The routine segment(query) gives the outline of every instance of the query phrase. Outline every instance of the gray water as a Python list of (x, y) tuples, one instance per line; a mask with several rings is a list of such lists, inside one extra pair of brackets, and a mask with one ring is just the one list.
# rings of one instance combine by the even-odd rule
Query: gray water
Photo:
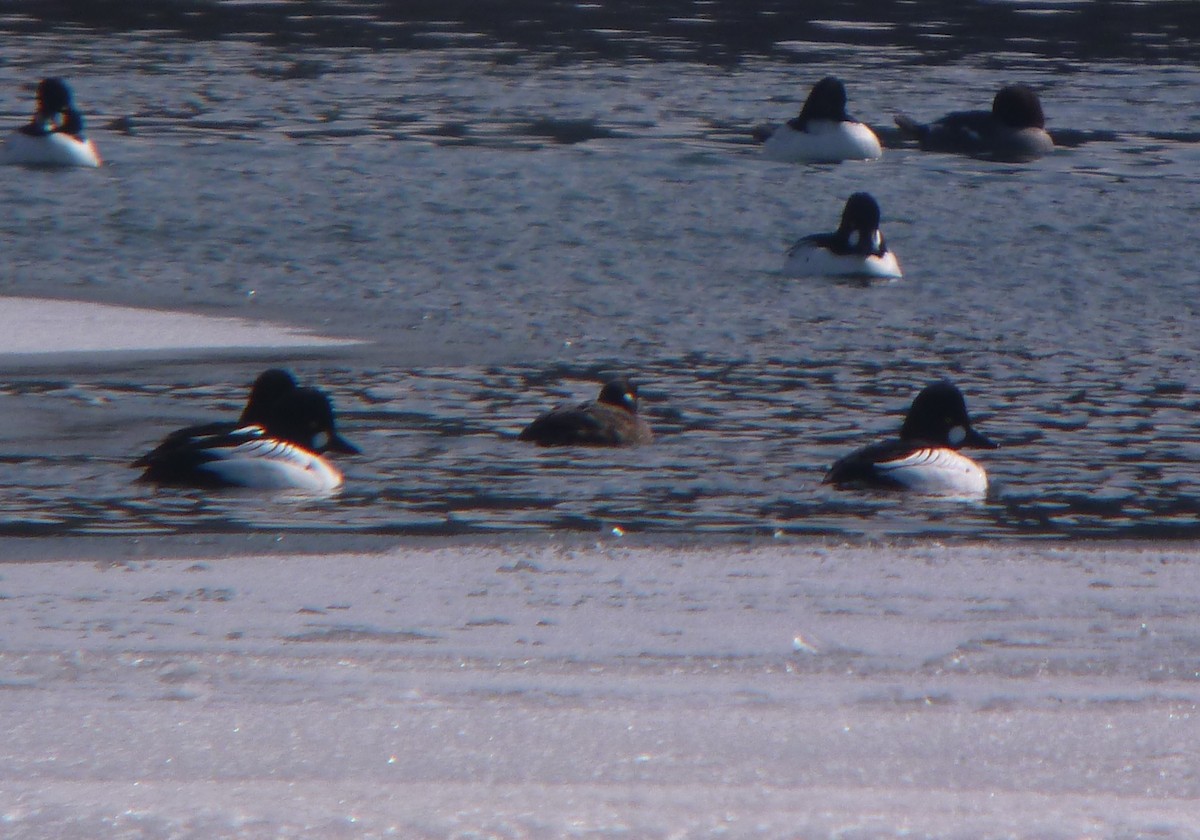
[[(335, 354), (248, 355), (205, 361), (117, 359), (10, 369), (0, 396), (0, 533), (15, 536), (212, 533), (482, 534), (571, 531), (657, 534), (1131, 538), (1200, 535), (1200, 431), (1197, 320), (1200, 3), (743, 3), (739, 2), (587, 3), (53, 3), (11, 2), (0, 22), (0, 117), (15, 127), (28, 115), (35, 80), (55, 73), (71, 80), (106, 165), (98, 171), (0, 171), (0, 293), (138, 304), (286, 322), (370, 342)], [(335, 498), (314, 501), (144, 487), (126, 464), (175, 426), (236, 414), (256, 372), (282, 364), (332, 393), (344, 432), (365, 455), (341, 460), (348, 484)], [(894, 432), (917, 389), (946, 376), (961, 385), (979, 429), (1002, 445), (978, 456), (994, 483), (986, 503), (968, 504), (836, 492), (819, 484), (826, 466), (854, 447)], [(997, 87), (1018, 80), (1037, 87), (1060, 151), (1030, 166), (1001, 165), (904, 149), (888, 126), (898, 110), (923, 118), (989, 103)], [(765, 161), (750, 138), (753, 127), (794, 117), (813, 82), (830, 73), (847, 82), (851, 113), (878, 128), (887, 148), (881, 162), (792, 167)], [(876, 196), (906, 279), (886, 287), (782, 277), (783, 250), (799, 236), (833, 228), (847, 194), (866, 188)], [(519, 428), (555, 403), (593, 398), (604, 374), (630, 373), (659, 441), (631, 451), (543, 451), (516, 443)]]

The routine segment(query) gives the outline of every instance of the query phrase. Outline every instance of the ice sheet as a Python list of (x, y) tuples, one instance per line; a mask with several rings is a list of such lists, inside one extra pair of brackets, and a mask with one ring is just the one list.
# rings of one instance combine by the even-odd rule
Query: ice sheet
[(337, 347), (358, 342), (325, 336), (275, 323), (240, 318), (214, 317), (178, 312), (75, 301), (4, 296), (0, 302), (0, 354), (6, 355), (114, 352), (189, 351), (234, 348)]
[(1184, 548), (969, 545), (916, 547), (793, 545), (646, 547), (618, 543), (398, 546), (380, 553), (135, 560), (107, 557), (0, 566), (0, 711), (7, 736), (0, 744), (0, 827), (5, 838), (85, 837), (1033, 837), (1200, 836), (1196, 695), (1200, 694), (1200, 642), (1195, 553)]

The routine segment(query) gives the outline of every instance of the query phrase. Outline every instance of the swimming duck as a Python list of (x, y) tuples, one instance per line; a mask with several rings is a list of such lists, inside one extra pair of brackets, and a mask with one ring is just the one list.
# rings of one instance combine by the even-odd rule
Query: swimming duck
[(638, 414), (638, 388), (623, 377), (605, 383), (597, 400), (575, 405), (560, 406), (538, 417), (520, 433), (519, 440), (533, 442), (543, 446), (576, 445), (601, 446), (624, 446), (650, 443), (654, 438), (650, 427)]
[(961, 447), (996, 448), (995, 444), (972, 428), (963, 396), (954, 384), (944, 381), (928, 385), (915, 398), (902, 425), (898, 438), (870, 445), (838, 460), (826, 474), (823, 481), (840, 489), (855, 488), (900, 489), (929, 494), (981, 497), (986, 494), (988, 483), (987, 474), (981, 466), (957, 451)]
[(885, 279), (900, 279), (902, 275), (898, 260), (893, 252), (889, 250), (879, 226), (881, 215), (879, 205), (871, 195), (865, 192), (851, 194), (846, 202), (838, 229), (832, 233), (814, 234), (800, 239), (788, 250), (783, 270), (786, 275), (799, 277), (816, 276), (848, 276)]
[(921, 150), (957, 153), (1004, 162), (1027, 162), (1049, 154), (1054, 150), (1054, 142), (1045, 130), (1045, 118), (1038, 96), (1029, 86), (1017, 84), (1005, 86), (994, 97), (991, 112), (980, 110), (952, 112), (931, 123), (922, 124), (903, 114), (895, 116), (895, 121), (904, 137), (918, 141)]
[(337, 434), (331, 400), (319, 389), (297, 387), (287, 372), (269, 371), (258, 378), (239, 423), (220, 422), (188, 427), (169, 434), (155, 449), (135, 461), (132, 466), (144, 469), (140, 479), (168, 485), (211, 487), (237, 487), (272, 490), (295, 490), (314, 493), (333, 492), (344, 482), (341, 473), (321, 455), (329, 451), (356, 455), (360, 450)]
[(831, 76), (822, 79), (812, 88), (799, 115), (776, 129), (764, 142), (764, 155), (772, 160), (783, 162), (838, 162), (846, 160), (867, 160), (881, 157), (882, 149), (878, 138), (868, 126), (855, 120), (846, 113), (847, 96), (843, 82)]
[(60, 78), (45, 78), (37, 86), (35, 113), (30, 122), (11, 132), (0, 147), (0, 164), (24, 164), (29, 165), (98, 167), (101, 163), (93, 143), (85, 137), (83, 116), (75, 107), (71, 88)]

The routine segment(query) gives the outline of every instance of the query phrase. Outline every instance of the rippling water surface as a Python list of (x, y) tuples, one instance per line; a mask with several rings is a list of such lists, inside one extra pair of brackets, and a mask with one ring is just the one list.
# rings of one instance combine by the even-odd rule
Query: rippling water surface
[[(1200, 430), (1197, 319), (1200, 3), (938, 3), (646, 3), (12, 3), (1, 21), (0, 115), (14, 126), (26, 116), (35, 79), (55, 73), (70, 78), (108, 165), (97, 172), (0, 172), (1, 293), (141, 304), (283, 321), (370, 342), (336, 354), (223, 357), (213, 361), (104, 359), (16, 366), (0, 391), (0, 534), (35, 535), (320, 531), (396, 534), (458, 534), (568, 530), (668, 533), (1104, 537), (1200, 535)], [(277, 363), (331, 390), (346, 433), (366, 454), (342, 461), (349, 481), (339, 497), (316, 501), (164, 490), (137, 485), (126, 463), (172, 427), (237, 412), (254, 374)], [(833, 492), (818, 483), (827, 465), (854, 446), (893, 432), (918, 388), (943, 376), (959, 382), (980, 428), (1003, 447), (980, 455), (994, 482), (987, 502), (968, 504)], [(1037, 87), (1060, 151), (1031, 166), (999, 165), (902, 149), (888, 127), (897, 110), (929, 119), (954, 108), (986, 107), (998, 86), (1014, 80)], [(794, 116), (814, 80), (833, 72), (848, 83), (851, 113), (878, 127), (888, 149), (880, 162), (790, 167), (761, 159), (751, 129)], [(834, 227), (846, 195), (863, 188), (877, 196), (907, 278), (888, 287), (784, 278), (783, 250), (798, 236)], [(556, 402), (594, 397), (601, 375), (620, 371), (638, 380), (658, 442), (633, 451), (543, 451), (515, 443), (521, 425)]]

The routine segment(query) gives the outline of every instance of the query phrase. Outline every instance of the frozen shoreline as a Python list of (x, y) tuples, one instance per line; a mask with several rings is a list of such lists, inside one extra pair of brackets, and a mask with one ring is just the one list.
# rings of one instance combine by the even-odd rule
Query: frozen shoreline
[(1195, 632), (1200, 604), (1194, 551), (1186, 546), (1000, 544), (896, 547), (797, 544), (631, 547), (618, 543), (429, 543), (370, 553), (230, 556), (201, 559), (53, 559), (0, 565), (4, 651), (0, 659), (0, 704), (10, 735), (3, 748), (3, 821), (7, 838), (96, 836), (120, 830), (137, 837), (441, 837), (486, 836), (964, 837), (1199, 836), (1197, 759), (1200, 641)]
[(156, 358), (173, 355), (208, 355), (230, 350), (331, 349), (361, 344), (354, 340), (318, 335), (310, 331), (270, 322), (228, 317), (215, 317), (180, 312), (76, 301), (20, 297), (0, 297), (0, 353), (7, 363), (87, 358), (99, 354), (151, 354)]

